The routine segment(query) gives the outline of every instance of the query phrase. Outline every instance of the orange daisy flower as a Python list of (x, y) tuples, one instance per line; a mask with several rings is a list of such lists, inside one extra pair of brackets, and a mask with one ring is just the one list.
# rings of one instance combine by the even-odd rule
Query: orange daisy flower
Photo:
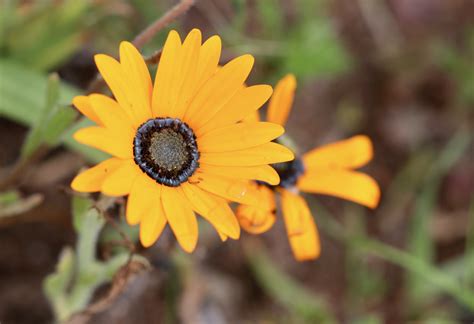
[[(376, 181), (368, 175), (354, 170), (365, 165), (372, 159), (373, 153), (372, 143), (367, 136), (359, 135), (348, 139), (323, 146), (308, 152), (301, 157), (289, 162), (274, 164), (273, 166), (279, 174), (281, 181), (278, 186), (259, 181), (254, 183), (254, 192), (259, 203), (258, 205), (240, 205), (237, 210), (237, 216), (241, 225), (246, 231), (256, 234), (267, 231), (275, 222), (276, 206), (275, 195), (279, 194), (281, 198), (281, 207), (288, 236), (293, 254), (297, 260), (301, 261), (315, 259), (320, 255), (320, 242), (317, 228), (309, 208), (300, 192), (314, 193), (334, 196), (355, 202), (370, 208), (375, 208), (379, 202), (380, 190)], [(286, 75), (277, 85), (270, 101), (267, 113), (267, 121), (280, 124), (284, 126), (292, 106), (297, 81), (293, 75)], [(258, 112), (244, 120), (259, 120)]]
[(177, 31), (171, 31), (165, 43), (153, 86), (148, 68), (138, 50), (128, 42), (120, 43), (120, 61), (105, 55), (95, 55), (95, 61), (100, 72), (116, 99), (98, 94), (74, 97), (73, 104), (97, 125), (81, 129), (73, 137), (79, 142), (109, 153), (112, 157), (81, 173), (72, 182), (71, 187), (78, 192), (99, 192), (111, 196), (128, 196), (126, 216), (129, 225), (140, 224), (140, 241), (147, 248), (158, 239), (166, 224), (170, 226), (182, 248), (188, 252), (194, 251), (198, 237), (198, 227), (195, 213), (199, 214), (213, 225), (224, 240), (228, 238), (239, 239), (240, 226), (227, 201), (232, 201), (253, 205), (255, 197), (246, 193), (250, 178), (276, 185), (280, 177), (269, 164), (294, 159), (293, 153), (285, 147), (271, 141), (285, 132), (281, 125), (264, 122), (238, 122), (259, 108), (271, 97), (272, 89), (269, 85), (246, 86), (245, 81), (253, 67), (254, 59), (249, 55), (243, 55), (218, 68), (222, 41), (216, 35), (201, 44), (201, 32), (194, 28), (182, 43)]

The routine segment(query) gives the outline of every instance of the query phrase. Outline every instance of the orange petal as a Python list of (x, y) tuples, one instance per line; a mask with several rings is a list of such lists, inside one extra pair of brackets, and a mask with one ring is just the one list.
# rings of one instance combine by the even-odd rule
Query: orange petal
[(320, 243), (319, 236), (316, 225), (305, 200), (300, 196), (287, 190), (281, 190), (281, 202), (284, 219), (291, 248), (295, 257), (299, 261), (303, 261), (315, 259), (320, 255)]
[(134, 126), (137, 127), (145, 121), (140, 118), (140, 114), (135, 112), (132, 99), (133, 93), (128, 78), (124, 73), (123, 68), (120, 63), (113, 58), (102, 54), (96, 54), (94, 57), (98, 70), (106, 82), (120, 106), (124, 109), (132, 121)]
[(224, 152), (235, 151), (257, 146), (267, 143), (283, 134), (284, 132), (284, 128), (277, 124), (265, 122), (246, 122), (244, 123), (237, 123), (212, 130), (198, 138), (198, 144), (200, 152)]
[(123, 160), (116, 158), (109, 158), (93, 167), (86, 170), (77, 175), (73, 180), (71, 184), (71, 188), (76, 191), (81, 192), (96, 192), (100, 191), (103, 182), (107, 176), (121, 166), (124, 162)]
[(141, 175), (141, 172), (138, 167), (132, 159), (124, 161), (121, 166), (114, 171), (110, 173), (104, 181), (102, 185), (101, 190), (104, 194), (111, 196), (121, 196), (128, 195), (137, 176)]
[[(142, 219), (140, 225), (140, 231), (139, 236), (141, 244), (146, 247), (153, 245), (160, 236), (167, 222), (165, 215), (160, 197), (161, 191), (159, 190), (153, 190), (156, 194), (151, 201), (150, 208), (143, 214)], [(150, 193), (144, 192), (143, 191), (144, 196)], [(156, 188), (160, 188), (157, 185)]]
[(256, 122), (261, 120), (260, 117), (259, 111), (255, 111), (255, 112), (248, 115), (240, 121), (245, 122)]
[(240, 235), (240, 227), (232, 210), (224, 199), (215, 196), (201, 189), (195, 185), (184, 183), (181, 187), (184, 193), (195, 212), (199, 213), (204, 218), (210, 222), (214, 226), (218, 232), (230, 237), (234, 239), (238, 239)]
[(274, 192), (267, 187), (266, 186), (258, 185), (256, 189), (257, 190), (258, 200), (259, 204), (257, 206), (241, 205), (237, 208), (236, 215), (241, 226), (248, 232), (255, 234), (259, 234), (267, 231), (272, 227), (275, 222), (276, 217), (275, 200)]
[(222, 109), (225, 104), (228, 103), (238, 90), (241, 89), (252, 68), (255, 59), (250, 55), (243, 55), (233, 60), (222, 67), (206, 81), (196, 94), (186, 112), (184, 119), (193, 129), (197, 130), (211, 119), (218, 111)]
[(89, 97), (85, 96), (77, 96), (73, 98), (72, 102), (75, 107), (84, 115), (91, 120), (100, 126), (103, 124), (101, 122), (94, 110), (89, 100)]
[(280, 178), (278, 174), (271, 166), (267, 165), (262, 165), (249, 167), (221, 166), (208, 165), (200, 162), (200, 168), (203, 172), (225, 177), (231, 175), (236, 178), (250, 180), (257, 180), (265, 182), (271, 185), (278, 185), (280, 181)]
[(244, 118), (255, 117), (246, 121), (251, 121), (256, 122), (261, 120), (255, 118), (258, 114), (258, 110), (270, 97), (272, 93), (272, 88), (267, 85), (256, 85), (249, 87), (243, 87), (231, 98), (229, 102), (224, 105), (221, 110), (218, 111), (211, 120), (196, 131), (198, 137), (202, 134), (204, 134), (213, 129), (233, 124), (244, 119)]
[(270, 142), (262, 145), (238, 151), (226, 152), (215, 152), (209, 153), (205, 152), (201, 153), (200, 162), (211, 165), (226, 166), (256, 166), (264, 164), (271, 164), (293, 160), (294, 156), (293, 152), (284, 146), (273, 142)]
[(308, 192), (334, 196), (355, 202), (371, 208), (375, 208), (379, 202), (380, 196), (380, 190), (376, 181), (366, 174), (359, 172), (340, 169), (325, 169), (321, 168), (307, 172), (300, 177), (297, 185), (300, 190)]
[(296, 80), (293, 74), (287, 74), (284, 78), (280, 80), (276, 86), (272, 97), (270, 101), (267, 113), (267, 121), (275, 123), (282, 125), (285, 125), (290, 111), (292, 107), (294, 97), (294, 93), (296, 88)]
[(133, 146), (133, 137), (130, 137), (130, 133), (124, 132), (114, 132), (101, 127), (93, 126), (91, 127), (81, 128), (73, 134), (75, 140), (81, 143), (98, 149), (117, 157), (123, 158), (124, 159), (133, 158), (132, 148)]
[(197, 68), (197, 73), (198, 77), (196, 89), (198, 89), (217, 71), (218, 63), (220, 58), (221, 52), (221, 40), (219, 36), (215, 35), (207, 40), (203, 43), (200, 49), (199, 56), (199, 60)]
[(127, 114), (120, 106), (116, 101), (104, 95), (98, 94), (93, 94), (89, 96), (89, 100), (97, 115), (101, 122), (105, 127), (116, 131), (127, 132), (129, 137), (134, 137), (135, 133), (130, 119)]
[(197, 29), (193, 29), (188, 35), (183, 43), (180, 59), (176, 66), (175, 76), (173, 80), (169, 80), (169, 82), (175, 82), (172, 86), (177, 88), (179, 92), (172, 92), (177, 97), (173, 98), (170, 98), (170, 104), (164, 110), (163, 114), (170, 117), (182, 119), (195, 93), (198, 80), (197, 68), (199, 59), (199, 54), (201, 43), (201, 32)]
[(126, 216), (127, 222), (131, 225), (135, 225), (139, 223), (144, 217), (152, 207), (155, 202), (159, 200), (161, 192), (161, 185), (157, 183), (146, 175), (144, 174), (139, 174), (133, 184), (129, 195), (127, 203)]
[(194, 184), (208, 192), (217, 195), (217, 196), (228, 200), (246, 204), (253, 205), (257, 203), (255, 197), (247, 194), (249, 190), (250, 181), (237, 180), (232, 178), (218, 176), (206, 173), (199, 172), (192, 176), (188, 181), (189, 183)]
[(171, 187), (163, 186), (161, 199), (167, 220), (177, 239), (182, 248), (187, 252), (190, 253), (195, 250), (198, 238), (198, 226), (196, 217), (184, 195), (179, 187)]
[(163, 114), (171, 103), (169, 98), (176, 98), (178, 89), (172, 87), (170, 80), (173, 80), (175, 74), (181, 51), (181, 41), (178, 33), (174, 30), (169, 32), (168, 37), (165, 43), (157, 70), (153, 89), (152, 100), (152, 108), (153, 116), (156, 117), (160, 116), (165, 117)]
[(328, 167), (335, 168), (357, 168), (365, 165), (373, 158), (373, 149), (371, 141), (367, 136), (362, 135), (358, 135), (345, 140), (325, 145), (315, 149), (307, 153), (302, 157), (305, 165), (309, 170), (313, 168), (324, 168)]
[(137, 120), (143, 122), (151, 118), (151, 101), (152, 83), (149, 71), (140, 52), (131, 43), (123, 41), (120, 45), (120, 61), (127, 83), (127, 95), (129, 103), (132, 105), (133, 113)]

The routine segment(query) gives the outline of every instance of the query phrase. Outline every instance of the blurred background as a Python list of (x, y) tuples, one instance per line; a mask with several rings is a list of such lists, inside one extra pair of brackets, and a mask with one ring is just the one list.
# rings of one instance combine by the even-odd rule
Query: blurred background
[(382, 188), (382, 201), (374, 211), (334, 198), (307, 196), (322, 237), (322, 256), (316, 261), (300, 263), (293, 259), (281, 217), (270, 232), (258, 237), (243, 233), (241, 240), (222, 243), (208, 224), (201, 224), (198, 248), (192, 256), (181, 252), (168, 228), (154, 246), (144, 251), (137, 243), (137, 256), (130, 260), (127, 252), (137, 239), (137, 228), (129, 228), (123, 221), (123, 201), (98, 200), (106, 214), (90, 208), (100, 197), (75, 197), (68, 186), (78, 170), (99, 160), (104, 156), (71, 141), (70, 133), (82, 122), (69, 104), (72, 96), (87, 92), (97, 75), (92, 55), (99, 52), (117, 56), (119, 41), (131, 39), (178, 2), (170, 0), (50, 0), (28, 1), (2, 0), (0, 10), (0, 323), (49, 323), (57, 321), (76, 323), (474, 323), (474, 1), (470, 0), (197, 0), (193, 8), (161, 31), (142, 49), (145, 57), (160, 49), (169, 29), (175, 28), (183, 35), (196, 26), (207, 37), (219, 33), (224, 43), (222, 63), (245, 52), (256, 56), (256, 64), (249, 83), (275, 83), (289, 71), (298, 78), (297, 96), (286, 130), (301, 151), (358, 134), (368, 134), (374, 142), (375, 159), (363, 170), (376, 178)]

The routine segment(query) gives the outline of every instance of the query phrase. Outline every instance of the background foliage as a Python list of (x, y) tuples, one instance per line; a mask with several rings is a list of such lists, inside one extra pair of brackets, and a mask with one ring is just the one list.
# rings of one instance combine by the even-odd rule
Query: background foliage
[[(170, 26), (183, 33), (196, 26), (207, 36), (220, 33), (224, 42), (223, 63), (238, 54), (251, 53), (257, 57), (250, 83), (274, 83), (287, 72), (296, 74), (298, 82), (297, 98), (287, 131), (301, 151), (356, 134), (368, 134), (374, 140), (376, 156), (366, 171), (380, 182), (383, 194), (381, 205), (373, 212), (340, 200), (324, 197), (308, 197), (322, 236), (323, 252), (319, 261), (300, 263), (293, 261), (280, 219), (270, 232), (260, 237), (244, 235), (240, 241), (222, 244), (214, 232), (203, 223), (198, 250), (192, 256), (181, 253), (169, 231), (149, 250), (138, 249), (139, 257), (129, 260), (127, 252), (137, 239), (136, 229), (123, 223), (123, 201), (92, 200), (73, 196), (67, 185), (80, 168), (104, 158), (102, 154), (71, 141), (72, 131), (85, 123), (70, 106), (72, 96), (85, 92), (95, 77), (93, 53), (117, 54), (119, 41), (133, 39), (141, 30), (176, 3), (172, 1), (122, 0), (84, 1), (62, 0), (23, 1), (3, 0), (0, 11), (0, 323), (38, 323), (54, 321), (153, 322), (215, 323), (267, 321), (273, 323), (397, 323), (415, 321), (422, 323), (474, 322), (474, 78), (474, 6), (472, 1), (274, 0), (199, 0), (188, 13)], [(168, 31), (163, 29), (144, 49), (145, 56), (160, 48)]]

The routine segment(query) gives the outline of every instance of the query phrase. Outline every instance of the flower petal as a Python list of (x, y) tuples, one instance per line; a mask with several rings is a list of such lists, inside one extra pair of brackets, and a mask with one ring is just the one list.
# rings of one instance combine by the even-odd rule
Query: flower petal
[(157, 70), (153, 89), (152, 100), (152, 112), (154, 117), (162, 116), (165, 111), (170, 104), (170, 98), (177, 98), (177, 93), (178, 89), (172, 87), (170, 80), (173, 80), (176, 70), (181, 51), (181, 41), (179, 35), (175, 30), (171, 30), (165, 43)]
[(367, 136), (362, 135), (358, 135), (345, 140), (325, 145), (308, 152), (303, 157), (303, 161), (307, 169), (328, 167), (335, 168), (358, 168), (368, 163), (373, 158), (373, 149), (371, 141)]
[[(245, 118), (250, 115), (258, 114), (258, 110), (270, 97), (272, 93), (272, 88), (268, 85), (254, 85), (256, 86), (245, 87), (241, 88), (230, 100), (230, 101), (223, 106), (222, 109), (217, 112), (211, 120), (196, 131), (196, 135), (199, 136), (206, 133), (210, 130), (224, 126), (233, 124), (244, 119)], [(252, 120), (256, 122), (260, 120)]]
[(186, 112), (183, 120), (188, 123), (193, 129), (197, 130), (214, 116), (234, 95), (242, 87), (252, 68), (255, 59), (250, 55), (243, 55), (232, 60), (221, 68), (207, 80), (197, 93)]
[(200, 88), (214, 73), (216, 73), (221, 53), (221, 40), (219, 36), (215, 35), (206, 40), (203, 44), (200, 49), (198, 66), (197, 67), (197, 72), (198, 78), (196, 86), (196, 90)]
[(133, 129), (132, 124), (130, 119), (126, 113), (120, 106), (116, 101), (104, 95), (98, 94), (93, 94), (89, 96), (89, 100), (101, 123), (103, 125), (107, 128), (124, 132), (127, 132), (129, 137), (134, 137), (135, 133)]
[(299, 195), (286, 190), (281, 190), (281, 202), (284, 219), (291, 248), (295, 257), (299, 261), (303, 261), (315, 259), (320, 255), (320, 240), (316, 225), (305, 200)]
[(204, 163), (200, 163), (200, 168), (203, 172), (225, 177), (231, 175), (235, 177), (240, 179), (257, 180), (265, 182), (271, 185), (278, 185), (280, 181), (280, 178), (278, 174), (271, 166), (267, 165), (263, 165), (247, 167), (245, 166), (241, 167), (233, 166), (220, 166), (208, 165)]
[(124, 73), (123, 68), (120, 63), (113, 58), (109, 56), (101, 54), (94, 55), (94, 57), (98, 70), (106, 82), (120, 106), (124, 109), (132, 121), (134, 126), (137, 127), (144, 122), (139, 113), (135, 111), (132, 99), (133, 99), (133, 91), (129, 83), (130, 81)]
[(198, 172), (190, 178), (188, 182), (196, 185), (202, 189), (217, 196), (228, 200), (251, 205), (255, 205), (257, 202), (255, 197), (247, 192), (251, 191), (249, 187), (251, 181), (244, 181), (240, 179), (236, 179), (214, 175), (202, 172)]
[(168, 222), (182, 248), (187, 252), (190, 253), (195, 249), (198, 238), (198, 229), (197, 220), (182, 191), (179, 187), (174, 188), (165, 186), (163, 186), (161, 199)]
[(177, 88), (179, 92), (172, 92), (177, 97), (173, 98), (170, 98), (170, 104), (163, 109), (162, 112), (165, 116), (182, 119), (189, 104), (195, 93), (198, 80), (197, 70), (199, 59), (199, 55), (201, 44), (201, 32), (197, 29), (193, 29), (188, 35), (183, 43), (180, 59), (176, 66), (176, 69), (173, 80), (168, 80), (175, 83), (171, 85)]
[(225, 200), (207, 192), (194, 185), (185, 182), (181, 187), (184, 193), (195, 212), (199, 213), (204, 218), (210, 222), (214, 226), (218, 232), (230, 237), (234, 239), (238, 239), (240, 235), (240, 227), (232, 210)]
[[(155, 186), (155, 190), (152, 190), (155, 194), (149, 206), (150, 208), (143, 214), (142, 219), (140, 225), (140, 231), (139, 236), (141, 244), (145, 247), (149, 247), (154, 244), (161, 234), (167, 222), (160, 197), (161, 193), (158, 186)], [(146, 195), (148, 193), (142, 192)]]
[(151, 118), (151, 103), (152, 83), (149, 71), (140, 52), (130, 43), (125, 41), (120, 43), (120, 63), (124, 74), (128, 83), (127, 91), (127, 95), (129, 102), (132, 106), (134, 114), (137, 120), (143, 122)]
[(93, 126), (91, 127), (81, 128), (73, 134), (75, 140), (81, 143), (98, 149), (117, 157), (127, 159), (133, 157), (132, 149), (133, 137), (131, 139), (126, 132), (114, 132), (101, 127)]
[(255, 166), (265, 164), (271, 164), (293, 160), (294, 156), (293, 152), (284, 146), (273, 142), (270, 142), (262, 145), (238, 151), (226, 152), (215, 152), (209, 153), (205, 152), (201, 153), (200, 162), (211, 165), (226, 166)]
[(127, 203), (126, 212), (126, 216), (127, 222), (131, 225), (135, 225), (139, 223), (153, 206), (154, 202), (159, 201), (160, 196), (161, 192), (161, 185), (157, 183), (145, 174), (139, 174), (135, 180), (131, 188)]
[(296, 80), (293, 74), (288, 74), (282, 79), (277, 83), (275, 90), (269, 104), (267, 114), (267, 121), (277, 123), (284, 126), (286, 122), (293, 103), (295, 88), (296, 90)]
[(71, 188), (76, 191), (81, 192), (96, 192), (100, 191), (103, 182), (107, 176), (121, 166), (124, 162), (123, 160), (116, 158), (109, 158), (93, 167), (86, 170), (77, 175), (73, 180), (71, 184)]
[(366, 174), (359, 172), (340, 169), (321, 169), (308, 171), (300, 177), (297, 185), (300, 190), (308, 192), (334, 196), (355, 202), (371, 208), (375, 208), (379, 202), (380, 196), (380, 190), (376, 181)]
[(248, 232), (254, 234), (259, 234), (268, 231), (273, 225), (276, 219), (275, 214), (276, 214), (275, 199), (274, 192), (267, 187), (262, 185), (256, 185), (256, 193), (258, 196), (258, 206), (244, 205), (239, 205), (236, 212), (236, 215), (241, 226)]
[(245, 122), (226, 126), (212, 130), (198, 138), (198, 144), (200, 152), (224, 152), (235, 151), (257, 146), (267, 143), (283, 134), (284, 132), (284, 128), (277, 124), (265, 122)]
[(77, 96), (73, 98), (72, 102), (75, 107), (84, 115), (91, 120), (100, 126), (103, 125), (95, 112), (95, 111), (91, 104), (88, 96)]
[(128, 195), (137, 176), (141, 175), (141, 172), (133, 160), (130, 159), (125, 161), (121, 166), (107, 176), (102, 185), (101, 190), (104, 194), (111, 196), (121, 196)]

